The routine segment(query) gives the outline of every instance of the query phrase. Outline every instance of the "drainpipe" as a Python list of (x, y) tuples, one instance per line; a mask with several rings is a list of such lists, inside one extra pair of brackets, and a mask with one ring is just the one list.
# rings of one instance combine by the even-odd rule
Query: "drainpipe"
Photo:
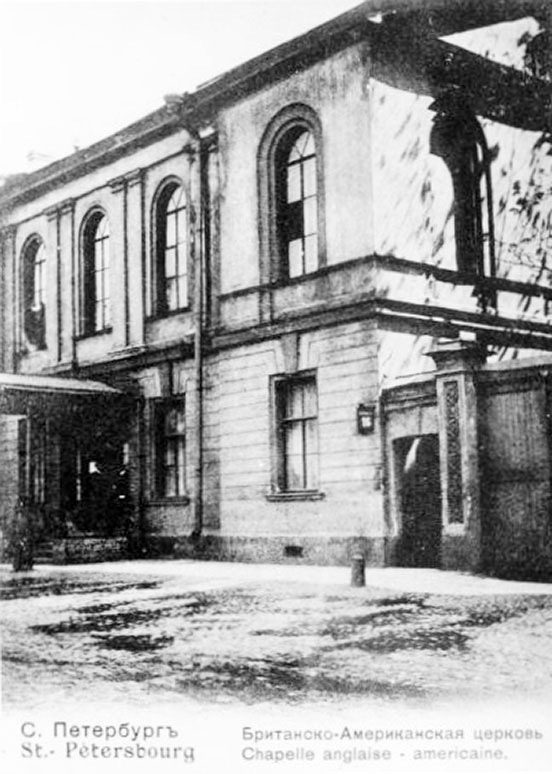
[[(193, 526), (190, 538), (194, 543), (198, 543), (201, 537), (203, 526), (203, 375), (203, 235), (204, 228), (203, 219), (203, 190), (202, 157), (200, 141), (198, 137), (194, 143), (194, 153), (190, 157), (192, 180), (196, 183), (196, 187), (192, 186), (191, 206), (193, 215), (192, 264), (194, 268), (194, 302), (193, 306), (194, 322), (194, 371), (195, 393), (195, 444), (194, 485), (192, 510)], [(195, 192), (199, 193), (198, 210), (194, 207)]]
[(190, 126), (190, 121), (186, 114), (186, 94), (182, 95), (169, 95), (164, 98), (169, 113), (174, 115), (179, 123), (191, 135), (191, 142), (186, 149), (190, 165), (190, 214), (192, 221), (192, 239), (190, 252), (194, 281), (193, 315), (194, 319), (194, 374), (195, 432), (192, 446), (194, 457), (194, 479), (192, 503), (192, 518), (193, 526), (189, 537), (193, 544), (199, 544), (203, 530), (203, 357), (205, 314), (205, 282), (206, 261), (209, 251), (209, 230), (210, 208), (209, 183), (209, 151), (214, 132), (211, 127), (200, 130), (196, 127)]
[(190, 536), (193, 542), (199, 542), (203, 529), (203, 424), (204, 416), (203, 393), (203, 360), (204, 332), (206, 321), (206, 287), (207, 263), (210, 252), (210, 188), (209, 184), (210, 168), (210, 151), (214, 134), (210, 127), (197, 134), (196, 161), (199, 165), (194, 175), (199, 187), (199, 211), (196, 215), (195, 240), (192, 252), (195, 269), (195, 291), (194, 295), (195, 325), (194, 343), (195, 365), (196, 435), (196, 459), (193, 516), (193, 529)]

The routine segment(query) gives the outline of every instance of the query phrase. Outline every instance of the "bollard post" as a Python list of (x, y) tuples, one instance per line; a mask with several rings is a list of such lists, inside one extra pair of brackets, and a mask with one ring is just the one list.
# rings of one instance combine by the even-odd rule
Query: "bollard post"
[(356, 587), (361, 587), (365, 586), (365, 559), (363, 553), (356, 553), (352, 556), (351, 571), (351, 586)]

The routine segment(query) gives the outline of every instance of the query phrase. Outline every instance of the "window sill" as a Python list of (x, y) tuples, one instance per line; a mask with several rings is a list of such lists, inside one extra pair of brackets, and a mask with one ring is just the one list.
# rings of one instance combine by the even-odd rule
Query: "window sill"
[(150, 323), (184, 314), (191, 311), (191, 306), (187, 305), (178, 309), (162, 312), (155, 313), (147, 316), (146, 322)]
[(183, 496), (171, 497), (165, 497), (157, 496), (147, 500), (147, 506), (175, 506), (177, 505), (182, 506), (189, 505), (192, 499), (187, 495), (181, 495)]
[(82, 333), (76, 336), (76, 340), (79, 341), (91, 338), (107, 335), (112, 333), (113, 329), (112, 327), (107, 327), (100, 330)]
[(317, 490), (304, 490), (300, 491), (273, 492), (266, 495), (267, 502), (283, 502), (306, 501), (317, 501), (325, 498), (325, 493)]

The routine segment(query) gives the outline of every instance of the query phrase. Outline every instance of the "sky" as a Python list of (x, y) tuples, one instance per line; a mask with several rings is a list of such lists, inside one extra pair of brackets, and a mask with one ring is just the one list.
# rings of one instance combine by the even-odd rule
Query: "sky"
[(0, 46), (0, 176), (33, 169), (29, 154), (44, 154), (44, 163), (84, 147), (120, 129), (161, 106), (165, 94), (189, 92), (207, 80), (359, 4), (360, 0), (123, 0), (68, 0), (33, 2), (29, 0), (0, 1), (0, 27), (3, 37)]

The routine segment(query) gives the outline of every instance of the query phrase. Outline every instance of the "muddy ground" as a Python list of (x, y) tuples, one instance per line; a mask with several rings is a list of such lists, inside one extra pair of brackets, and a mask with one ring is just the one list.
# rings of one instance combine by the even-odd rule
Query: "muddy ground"
[(3, 636), (3, 707), (20, 709), (60, 702), (121, 701), (130, 704), (170, 702), (182, 696), (212, 702), (251, 704), (258, 702), (333, 702), (356, 697), (406, 702), (462, 698), (550, 697), (552, 689), (552, 596), (524, 594), (462, 596), (407, 592), (370, 587), (355, 590), (346, 585), (256, 580), (253, 566), (250, 580), (192, 588), (189, 579), (112, 573), (108, 567), (100, 573), (50, 571), (18, 575), (5, 571), (0, 577)]

